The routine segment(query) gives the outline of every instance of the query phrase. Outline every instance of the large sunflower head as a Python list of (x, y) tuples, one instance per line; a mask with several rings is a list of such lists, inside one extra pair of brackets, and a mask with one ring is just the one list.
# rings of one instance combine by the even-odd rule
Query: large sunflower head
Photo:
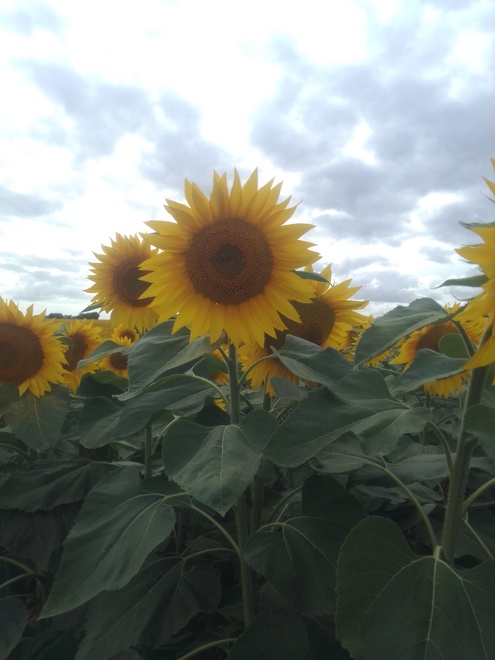
[[(361, 287), (350, 287), (351, 279), (338, 284), (329, 284), (332, 277), (330, 264), (320, 272), (327, 282), (308, 280), (313, 290), (314, 298), (310, 303), (292, 302), (300, 316), (299, 322), (284, 318), (287, 328), (277, 332), (275, 338), (267, 337), (262, 347), (258, 346), (253, 343), (243, 346), (240, 350), (241, 360), (245, 369), (261, 358), (271, 354), (271, 346), (279, 350), (284, 345), (286, 337), (289, 334), (302, 338), (324, 348), (328, 347), (339, 348), (349, 331), (354, 327), (366, 322), (368, 318), (356, 311), (366, 306), (368, 301), (350, 299)], [(266, 382), (267, 392), (274, 394), (269, 381), (274, 376), (283, 377), (297, 383), (297, 378), (277, 359), (272, 358), (252, 367), (248, 376), (254, 389)]]
[(64, 355), (62, 345), (53, 334), (54, 329), (52, 325), (44, 322), (44, 313), (33, 315), (33, 306), (28, 307), (25, 315), (20, 311), (13, 301), (6, 302), (0, 296), (0, 385), (7, 384), (17, 386), (21, 396), (26, 390), (31, 391), (35, 396), (39, 397), (51, 390), (51, 384), (63, 383), (63, 371)]
[(121, 323), (137, 328), (140, 333), (154, 326), (157, 320), (157, 315), (152, 307), (153, 299), (148, 293), (149, 285), (140, 278), (147, 272), (142, 268), (143, 262), (156, 254), (158, 250), (152, 250), (148, 244), (140, 240), (138, 236), (123, 236), (117, 233), (115, 240), (111, 239), (111, 246), (102, 246), (103, 254), (94, 254), (99, 261), (90, 263), (93, 272), (87, 277), (95, 283), (85, 291), (95, 294), (91, 301), (93, 306), (99, 306), (103, 312), (111, 312), (111, 321), (113, 325)]
[(57, 334), (65, 348), (65, 356), (66, 362), (64, 374), (64, 380), (74, 393), (81, 382), (82, 376), (86, 373), (94, 373), (99, 367), (97, 360), (78, 369), (78, 362), (88, 357), (96, 347), (100, 345), (102, 341), (100, 328), (94, 325), (94, 321), (87, 319), (81, 319), (64, 324), (59, 330)]
[(168, 200), (165, 207), (175, 221), (151, 221), (147, 223), (156, 233), (142, 235), (146, 242), (163, 251), (142, 264), (148, 273), (142, 279), (151, 284), (146, 294), (152, 296), (161, 321), (177, 315), (173, 330), (186, 326), (190, 328), (191, 339), (208, 334), (215, 342), (224, 330), (235, 346), (254, 340), (263, 346), (266, 333), (272, 336), (286, 327), (281, 315), (293, 321), (300, 321), (294, 302), (307, 303), (314, 294), (307, 282), (292, 271), (314, 262), (320, 257), (309, 249), (313, 245), (299, 238), (312, 226), (305, 224), (286, 224), (296, 207), (288, 207), (289, 199), (278, 202), (281, 184), (273, 186), (273, 180), (260, 188), (256, 169), (243, 186), (236, 170), (231, 190), (227, 184), (227, 176), (214, 173), (212, 193), (209, 199), (193, 184), (186, 180), (185, 191), (187, 205)]

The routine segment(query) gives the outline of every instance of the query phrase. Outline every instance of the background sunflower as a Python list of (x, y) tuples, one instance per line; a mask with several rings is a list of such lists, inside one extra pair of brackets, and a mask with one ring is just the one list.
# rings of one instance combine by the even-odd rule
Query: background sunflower
[(78, 369), (78, 362), (88, 357), (96, 347), (102, 343), (101, 330), (99, 327), (95, 326), (92, 320), (84, 319), (80, 319), (62, 325), (56, 334), (64, 346), (66, 363), (64, 373), (64, 379), (67, 385), (71, 388), (72, 392), (76, 391), (84, 374), (87, 373), (93, 373), (98, 370), (100, 364), (96, 361), (88, 364)]
[(93, 272), (87, 277), (95, 283), (85, 291), (94, 294), (91, 303), (91, 308), (98, 307), (105, 312), (110, 312), (112, 326), (121, 323), (137, 329), (140, 333), (154, 326), (157, 320), (157, 312), (152, 308), (153, 298), (147, 295), (149, 285), (141, 279), (143, 274), (142, 263), (157, 253), (146, 243), (140, 240), (138, 236), (123, 236), (117, 233), (115, 240), (111, 239), (111, 246), (102, 246), (103, 254), (94, 253), (99, 261), (90, 263)]
[(18, 387), (20, 396), (28, 390), (38, 397), (42, 396), (51, 389), (51, 384), (62, 383), (64, 370), (64, 354), (62, 345), (54, 335), (52, 325), (44, 322), (44, 312), (38, 315), (34, 315), (32, 305), (27, 308), (25, 316), (12, 301), (6, 302), (0, 296), (0, 384), (11, 384)]
[[(262, 347), (252, 342), (240, 348), (240, 357), (244, 368), (248, 368), (261, 358), (271, 355), (271, 346), (281, 349), (288, 334), (302, 338), (324, 348), (329, 347), (338, 348), (346, 341), (348, 333), (351, 329), (367, 322), (367, 317), (355, 311), (366, 306), (369, 301), (349, 300), (361, 287), (350, 287), (350, 279), (338, 284), (330, 284), (332, 274), (330, 264), (319, 273), (327, 282), (307, 280), (312, 288), (314, 297), (310, 303), (293, 303), (300, 316), (300, 323), (285, 318), (286, 330), (278, 331), (275, 338), (267, 337)], [(272, 358), (252, 367), (249, 377), (252, 386), (255, 390), (266, 381), (267, 391), (273, 395), (270, 379), (275, 376), (286, 378), (294, 382), (298, 380), (278, 359)]]

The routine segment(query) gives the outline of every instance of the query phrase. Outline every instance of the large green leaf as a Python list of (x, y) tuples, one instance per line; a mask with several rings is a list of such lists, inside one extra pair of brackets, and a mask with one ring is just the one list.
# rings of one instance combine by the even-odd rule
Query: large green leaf
[(25, 513), (18, 510), (0, 510), (0, 537), (2, 546), (19, 559), (31, 561), (38, 571), (53, 571), (59, 562), (62, 544), (78, 512), (79, 507), (75, 504), (59, 505), (51, 511), (35, 511), (31, 513)]
[(350, 431), (360, 436), (366, 443), (368, 454), (387, 454), (392, 450), (403, 433), (415, 433), (422, 429), (432, 414), (427, 408), (411, 408), (406, 404), (392, 397), (382, 375), (376, 370), (368, 369), (350, 373), (332, 385), (329, 391), (322, 388), (311, 392), (276, 430), (264, 453), (267, 458), (282, 466), (295, 467), (309, 460), (329, 444)]
[(202, 611), (210, 611), (217, 608), (220, 597), (220, 587), (217, 575), (210, 570), (188, 570), (186, 560), (166, 558), (152, 564), (141, 571), (122, 589), (117, 592), (107, 592), (99, 595), (90, 605), (86, 622), (86, 634), (76, 656), (76, 660), (92, 660), (96, 658), (110, 658), (117, 653), (139, 643), (154, 647), (162, 645), (174, 634), (183, 628), (193, 616)]
[(5, 474), (0, 479), (0, 508), (5, 509), (18, 509), (25, 512), (33, 512), (39, 510), (50, 511), (59, 505), (83, 500), (92, 487), (111, 470), (116, 469), (109, 463), (96, 463), (82, 459), (74, 459), (61, 462), (45, 460), (36, 461), (29, 470)]
[(394, 385), (393, 390), (395, 394), (400, 395), (404, 393), (418, 388), (426, 383), (449, 377), (463, 372), (466, 362), (466, 358), (453, 358), (429, 349), (421, 349), (417, 354), (413, 362), (409, 368), (403, 372)]
[(466, 412), (464, 422), (466, 431), (474, 436), (489, 457), (495, 460), (495, 410), (482, 404), (478, 404), (470, 407)]
[(68, 611), (86, 602), (102, 591), (120, 589), (139, 571), (142, 564), (151, 551), (171, 533), (175, 520), (174, 510), (160, 495), (149, 493), (141, 485), (137, 469), (125, 467), (111, 473), (91, 490), (86, 499), (66, 541), (61, 563), (47, 601), (40, 615), (44, 618)]
[(11, 598), (0, 601), (0, 658), (7, 658), (17, 645), (21, 638), (25, 628), (28, 618), (28, 611), (26, 605), (19, 599), (15, 598)]
[(19, 646), (19, 660), (55, 660), (70, 659), (74, 658), (78, 645), (78, 641), (70, 635), (60, 630), (47, 630), (39, 632), (34, 636), (23, 640)]
[(286, 660), (312, 660), (312, 655), (306, 627), (301, 616), (292, 610), (277, 608), (263, 613), (256, 617), (231, 648), (229, 655), (229, 660), (274, 660), (280, 658)]
[(52, 449), (59, 441), (61, 428), (67, 412), (70, 389), (60, 385), (53, 385), (52, 390), (41, 397), (36, 397), (29, 390), (19, 397), (16, 389), (5, 385), (0, 388), (0, 414), (3, 414), (6, 420), (17, 437), (29, 447), (40, 452), (46, 452)]
[(246, 488), (255, 474), (261, 459), (261, 453), (277, 425), (275, 420), (267, 411), (257, 410), (246, 416), (240, 425), (229, 425), (210, 428), (185, 420), (178, 420), (167, 429), (162, 442), (162, 450), (165, 473), (176, 482), (191, 496), (224, 515)]
[(118, 435), (117, 429), (121, 414), (123, 410), (123, 405), (118, 405), (112, 400), (104, 396), (95, 396), (84, 403), (79, 420), (79, 429), (81, 445), (88, 448), (95, 448), (104, 446), (117, 439)]
[(393, 346), (401, 339), (407, 335), (428, 325), (447, 321), (451, 317), (440, 305), (430, 298), (422, 298), (414, 301), (406, 307), (400, 305), (374, 321), (371, 327), (364, 332), (355, 349), (355, 362), (360, 364), (380, 354)]
[(336, 622), (337, 636), (355, 660), (382, 660), (386, 658), (406, 658), (410, 660), (435, 660), (457, 658), (483, 660), (491, 660), (495, 655), (495, 560), (490, 560), (469, 570), (457, 571), (436, 556), (416, 556), (410, 549), (400, 529), (392, 522), (384, 518), (372, 517), (361, 522), (353, 529), (342, 546), (338, 564), (337, 589), (338, 597)]
[(296, 375), (305, 380), (327, 385), (331, 385), (352, 371), (352, 366), (339, 351), (331, 348), (323, 349), (313, 343), (291, 335), (287, 335), (284, 346), (281, 350), (273, 352), (286, 368)]
[(244, 551), (244, 558), (255, 571), (263, 575), (292, 606), (302, 613), (318, 615), (332, 613), (335, 609), (336, 566), (341, 544), (351, 529), (365, 514), (355, 499), (334, 479), (324, 476), (312, 476), (304, 484), (302, 498), (302, 515), (266, 526), (250, 537)]
[(122, 399), (131, 397), (166, 374), (177, 373), (182, 373), (195, 361), (202, 357), (205, 353), (209, 353), (221, 343), (221, 341), (211, 345), (208, 337), (198, 338), (189, 344), (190, 336), (189, 331), (183, 328), (172, 335), (173, 321), (167, 321), (156, 326), (149, 331), (133, 346), (128, 358), (129, 392)]

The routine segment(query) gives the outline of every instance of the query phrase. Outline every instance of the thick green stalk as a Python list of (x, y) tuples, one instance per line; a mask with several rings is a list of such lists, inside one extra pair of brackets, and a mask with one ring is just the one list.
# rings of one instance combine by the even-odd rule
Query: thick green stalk
[[(237, 540), (240, 550), (240, 571), (244, 618), (245, 625), (248, 626), (253, 617), (253, 601), (251, 571), (249, 567), (242, 557), (242, 552), (249, 535), (246, 510), (245, 494), (242, 494), (238, 499), (234, 509), (237, 532)], [(241, 419), (240, 408), (240, 384), (238, 372), (238, 365), (236, 348), (233, 344), (229, 342), (229, 352), (227, 364), (229, 376), (230, 398), (230, 418), (231, 424), (239, 424)]]
[(453, 563), (455, 558), (455, 550), (457, 539), (463, 516), (463, 507), (468, 477), (471, 456), (477, 441), (466, 432), (464, 422), (467, 409), (480, 402), (487, 367), (480, 367), (473, 370), (470, 380), (463, 413), (453, 468), (450, 481), (441, 546), (444, 557), (449, 563)]

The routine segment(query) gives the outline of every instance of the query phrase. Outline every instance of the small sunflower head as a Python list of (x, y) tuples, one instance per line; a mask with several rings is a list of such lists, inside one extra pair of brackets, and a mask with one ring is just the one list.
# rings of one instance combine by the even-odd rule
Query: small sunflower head
[(123, 323), (137, 329), (142, 332), (154, 326), (157, 319), (157, 313), (152, 309), (153, 297), (146, 295), (149, 285), (140, 278), (148, 272), (141, 267), (144, 261), (155, 255), (157, 251), (153, 250), (136, 236), (122, 236), (117, 233), (115, 240), (111, 240), (111, 246), (102, 246), (103, 254), (94, 254), (99, 261), (90, 263), (93, 272), (88, 276), (94, 283), (87, 291), (94, 294), (91, 302), (93, 306), (99, 305), (102, 311), (110, 313), (112, 325)]

